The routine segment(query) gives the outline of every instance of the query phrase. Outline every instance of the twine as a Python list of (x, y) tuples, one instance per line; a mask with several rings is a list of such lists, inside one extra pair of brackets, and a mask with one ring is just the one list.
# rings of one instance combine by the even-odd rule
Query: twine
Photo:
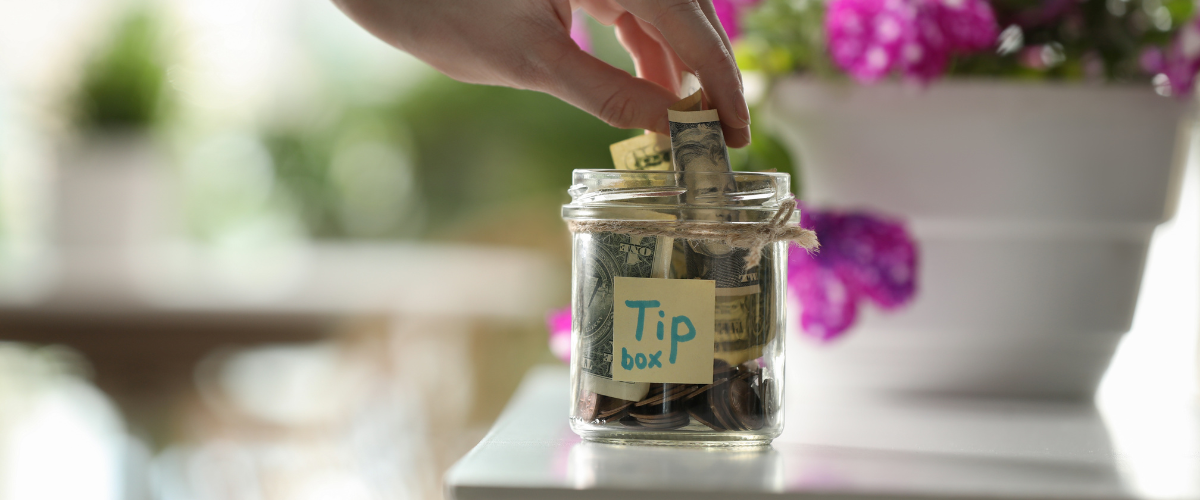
[(703, 221), (634, 221), (612, 220), (568, 220), (568, 228), (573, 233), (615, 233), (639, 236), (663, 236), (698, 240), (721, 241), (730, 246), (750, 250), (745, 258), (747, 268), (754, 268), (761, 260), (763, 247), (772, 243), (784, 241), (792, 242), (811, 252), (819, 247), (816, 232), (788, 223), (796, 208), (796, 201), (785, 200), (769, 222), (757, 223), (718, 223)]

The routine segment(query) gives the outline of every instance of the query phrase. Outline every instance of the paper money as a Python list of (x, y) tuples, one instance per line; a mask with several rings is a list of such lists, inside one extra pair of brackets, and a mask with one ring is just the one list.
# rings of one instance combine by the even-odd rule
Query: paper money
[(613, 345), (614, 287), (615, 277), (651, 277), (656, 254), (670, 252), (670, 245), (661, 250), (658, 238), (612, 233), (597, 233), (577, 236), (575, 254), (580, 256), (575, 282), (575, 309), (572, 314), (578, 319), (577, 360), (582, 371), (584, 390), (628, 401), (641, 400), (650, 388), (648, 383), (616, 381), (612, 379)]
[(688, 205), (722, 206), (727, 204), (725, 193), (736, 191), (736, 185), (730, 175), (731, 167), (718, 113), (716, 110), (702, 110), (702, 90), (680, 101), (668, 109), (672, 156), (675, 168), (682, 173), (682, 180), (688, 189), (681, 201)]
[[(747, 269), (745, 263), (746, 249), (736, 249), (724, 255), (715, 256), (707, 255), (693, 249), (687, 260), (687, 276), (700, 279), (716, 280), (716, 299), (714, 315), (714, 357), (734, 366), (762, 356), (762, 350), (775, 336), (774, 318), (773, 281), (770, 264)], [(763, 249), (763, 263), (771, 262), (772, 250), (769, 246)]]
[(614, 168), (621, 170), (672, 170), (670, 137), (661, 134), (653, 133), (647, 133), (610, 145), (610, 151), (613, 158)]
[[(612, 381), (613, 298), (612, 294), (615, 277), (669, 278), (674, 242), (670, 237), (643, 237), (612, 233), (598, 233), (581, 242), (576, 251), (582, 258), (584, 279), (577, 283), (580, 304), (575, 316), (582, 319), (581, 337), (578, 346), (585, 390), (613, 398), (630, 401), (640, 400), (648, 393), (649, 383)], [(619, 170), (670, 170), (670, 139), (660, 134), (646, 134), (610, 145), (615, 168)], [(655, 179), (644, 179), (649, 183)]]
[[(773, 338), (773, 288), (769, 281), (772, 260), (769, 253), (764, 253), (763, 264), (749, 269), (745, 263), (746, 249), (737, 249), (720, 242), (691, 240), (687, 244), (686, 277), (715, 280), (717, 289), (715, 317), (715, 357), (734, 365), (762, 356), (762, 347)], [(676, 169), (681, 172), (681, 181), (687, 189), (681, 200), (685, 205), (697, 207), (724, 207), (730, 204), (727, 194), (738, 190), (733, 176), (717, 110), (703, 110), (702, 91), (697, 92), (668, 109), (673, 161)], [(694, 219), (736, 223), (731, 210), (725, 215), (716, 215), (702, 210), (694, 212)]]

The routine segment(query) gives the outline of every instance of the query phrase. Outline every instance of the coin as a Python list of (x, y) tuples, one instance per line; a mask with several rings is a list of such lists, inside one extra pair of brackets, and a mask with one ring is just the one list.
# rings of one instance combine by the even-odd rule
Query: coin
[(688, 413), (681, 409), (667, 413), (652, 415), (642, 415), (631, 413), (643, 427), (655, 429), (671, 429), (686, 426), (690, 419)]
[(576, 416), (589, 420), (622, 425), (627, 427), (660, 430), (675, 429), (686, 426), (693, 420), (715, 431), (737, 431), (758, 430), (764, 426), (772, 387), (769, 380), (762, 379), (762, 369), (755, 363), (732, 366), (721, 360), (714, 360), (713, 384), (688, 384), (658, 383), (650, 384), (646, 396), (636, 402), (585, 392), (580, 396)]
[(610, 398), (612, 402), (606, 405), (602, 405), (598, 412), (597, 418), (603, 420), (614, 420), (619, 418), (627, 410), (633, 405), (633, 402), (626, 401), (614, 398)]
[(596, 419), (598, 414), (600, 399), (601, 395), (588, 391), (582, 391), (576, 406), (576, 417), (588, 421), (592, 421)]
[(646, 404), (635, 405), (629, 409), (631, 414), (644, 416), (670, 414), (677, 411), (681, 411), (685, 410), (685, 405), (682, 397), (691, 390), (690, 386), (673, 389), (668, 393), (652, 400), (645, 401)]
[(707, 394), (691, 399), (691, 404), (688, 405), (688, 412), (691, 418), (712, 429), (718, 431), (727, 430), (718, 423), (709, 406)]
[(673, 401), (681, 397), (692, 390), (693, 386), (685, 384), (670, 384), (671, 386), (662, 393), (655, 395), (649, 395), (644, 399), (636, 403), (636, 406), (643, 406), (663, 403)]
[(729, 394), (728, 398), (730, 414), (744, 430), (757, 430), (763, 426), (763, 412), (761, 399), (752, 389), (747, 377), (736, 377), (729, 385)]
[(709, 407), (719, 425), (728, 430), (740, 430), (740, 426), (738, 426), (729, 411), (728, 398), (728, 384), (715, 384), (708, 392)]

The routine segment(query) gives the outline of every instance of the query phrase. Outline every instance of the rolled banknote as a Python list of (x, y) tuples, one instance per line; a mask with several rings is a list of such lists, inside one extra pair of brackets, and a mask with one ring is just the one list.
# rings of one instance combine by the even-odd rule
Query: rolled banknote
[[(734, 248), (721, 242), (692, 240), (687, 242), (684, 278), (716, 280), (715, 343), (714, 357), (734, 365), (762, 356), (762, 347), (774, 337), (772, 322), (774, 300), (771, 283), (772, 265), (768, 247), (761, 265), (750, 268), (745, 264), (746, 249)], [(730, 205), (727, 194), (738, 190), (732, 174), (720, 121), (717, 110), (703, 110), (702, 90), (668, 109), (673, 161), (686, 190), (679, 201), (692, 207), (721, 207)], [(725, 215), (715, 215), (710, 211), (699, 210), (692, 213), (693, 219), (735, 223), (732, 211), (725, 211)]]
[(729, 174), (731, 170), (718, 112), (714, 110), (702, 110), (702, 90), (697, 92), (668, 108), (672, 156), (675, 169), (682, 173), (681, 179), (687, 189), (681, 201), (688, 205), (711, 206), (721, 206), (726, 204), (725, 193), (736, 191), (736, 185)]

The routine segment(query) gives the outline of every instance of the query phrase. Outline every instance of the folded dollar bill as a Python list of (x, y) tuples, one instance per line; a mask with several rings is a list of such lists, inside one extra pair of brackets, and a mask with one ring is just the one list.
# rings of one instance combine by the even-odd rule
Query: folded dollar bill
[(670, 137), (661, 134), (653, 133), (646, 133), (611, 145), (610, 148), (615, 168), (621, 170), (672, 170)]

